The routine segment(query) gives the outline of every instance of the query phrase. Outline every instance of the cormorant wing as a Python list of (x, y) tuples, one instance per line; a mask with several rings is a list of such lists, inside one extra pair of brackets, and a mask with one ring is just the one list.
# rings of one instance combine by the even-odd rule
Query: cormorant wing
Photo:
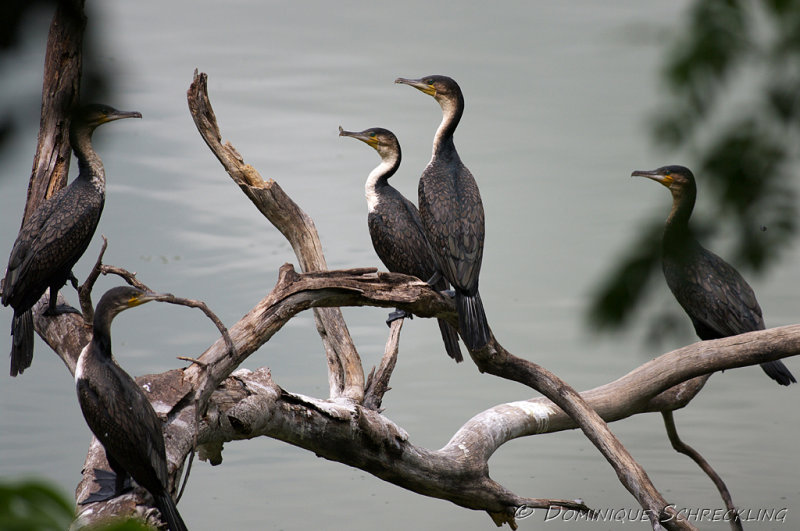
[(752, 289), (738, 272), (720, 257), (703, 248), (699, 257), (691, 267), (691, 272), (683, 280), (683, 286), (673, 293), (692, 319), (699, 337), (703, 339), (711, 339), (740, 334), (745, 332), (764, 329), (762, 312)]
[(431, 244), (439, 253), (441, 265), (447, 278), (456, 288), (471, 294), (476, 293), (482, 259), (484, 235), (484, 213), (479, 191), (476, 183), (470, 172), (458, 159), (454, 166), (441, 167), (427, 166), (420, 183), (420, 202), (427, 204), (423, 214), (423, 221)]
[(57, 198), (63, 194), (63, 189), (54, 196), (40, 205), (31, 215), (21, 228), (10, 255), (4, 285), (3, 302), (8, 301), (16, 289), (18, 280), (25, 272), (29, 263), (35, 255), (39, 240), (43, 234), (43, 229), (57, 207)]
[(369, 230), (375, 250), (381, 260), (390, 271), (411, 275), (426, 281), (438, 270), (438, 263), (424, 234), (418, 211), (412, 203), (395, 189), (387, 187), (382, 194), (379, 207), (369, 214), (368, 219)]
[[(103, 363), (92, 365), (98, 372), (91, 378), (82, 378), (77, 381), (78, 396), (86, 420), (95, 435), (114, 458), (138, 483), (152, 492), (162, 491), (167, 479), (164, 442), (162, 432), (162, 425), (145, 394), (132, 378), (115, 363)], [(153, 486), (156, 481), (160, 483), (159, 487)]]
[(98, 224), (103, 205), (103, 197), (83, 194), (72, 185), (60, 191), (36, 210), (22, 228), (11, 254), (5, 285), (4, 301), (14, 293), (21, 293), (37, 287), (43, 291), (49, 284), (51, 275), (62, 272), (66, 275), (86, 249)]

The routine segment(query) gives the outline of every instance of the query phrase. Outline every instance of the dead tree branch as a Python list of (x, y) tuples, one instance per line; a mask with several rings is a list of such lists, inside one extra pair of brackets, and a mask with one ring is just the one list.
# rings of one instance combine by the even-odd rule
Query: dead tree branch
[[(330, 459), (366, 470), (377, 476), (420, 493), (453, 501), (463, 506), (502, 515), (531, 500), (513, 495), (488, 479), (487, 459), (505, 442), (518, 437), (575, 428), (575, 421), (545, 397), (499, 405), (472, 417), (441, 450), (432, 451), (412, 445), (402, 429), (378, 413), (361, 406), (303, 397), (283, 391), (266, 375), (237, 371), (217, 387), (199, 430), (198, 444), (215, 447), (226, 441), (264, 435), (298, 445)], [(454, 307), (424, 283), (403, 275), (340, 271), (298, 274), (289, 266), (283, 266), (277, 287), (249, 314), (230, 329), (240, 357), (248, 355), (300, 311), (324, 305), (372, 305), (407, 309), (445, 318), (454, 318)], [(620, 379), (582, 394), (587, 403), (609, 421), (652, 410), (654, 406), (676, 408), (686, 404), (675, 394), (667, 404), (664, 391), (706, 372), (756, 364), (800, 353), (800, 324), (694, 344), (671, 352), (642, 365)], [(174, 407), (195, 385), (182, 370), (144, 378), (160, 411), (170, 411), (171, 422), (167, 424), (170, 460), (183, 458), (193, 445), (186, 425), (195, 419), (190, 405)], [(211, 374), (220, 374), (238, 363), (221, 354), (228, 351), (221, 338), (201, 356)], [(44, 331), (58, 333), (59, 318), (43, 318)], [(295, 429), (299, 418), (305, 418), (302, 431)], [(101, 453), (94, 447), (89, 454)]]
[[(478, 351), (469, 352), (481, 371), (525, 384), (542, 393), (570, 413), (578, 422), (584, 432), (611, 464), (623, 484), (647, 511), (655, 528), (660, 520), (669, 521), (668, 527), (684, 529), (691, 528), (681, 514), (677, 514), (655, 488), (645, 472), (613, 434), (600, 416), (590, 409), (576, 392), (563, 381), (539, 365), (511, 355), (493, 337), (489, 344)], [(267, 186), (255, 170), (244, 163), (241, 156), (229, 142), (222, 146), (220, 131), (207, 94), (207, 74), (195, 72), (194, 79), (187, 93), (190, 109), (199, 132), (229, 174), (256, 204), (261, 204), (255, 199), (261, 189), (277, 187), (272, 180)], [(347, 341), (348, 351), (337, 357), (342, 364), (344, 380), (352, 382), (352, 374), (358, 372), (358, 396), (350, 396), (359, 402), (363, 400), (363, 370), (356, 351), (348, 352), (353, 342)], [(287, 228), (284, 224), (296, 220), (275, 214), (268, 208), (264, 213), (290, 239), (298, 231)], [(295, 251), (300, 257), (302, 240), (291, 241)], [(329, 352), (329, 375), (337, 369)], [(287, 211), (299, 210), (291, 201)], [(514, 516), (512, 511), (507, 517), (513, 521)], [(319, 246), (314, 246), (312, 250), (316, 253)]]
[(714, 483), (718, 490), (727, 509), (727, 514), (735, 515), (730, 520), (731, 529), (735, 531), (743, 531), (741, 520), (733, 502), (732, 497), (726, 485), (723, 480), (699, 452), (681, 440), (678, 434), (674, 419), (673, 413), (670, 409), (669, 411), (663, 411), (662, 414), (668, 436), (673, 448), (678, 452), (688, 456), (705, 472)]
[(370, 372), (367, 380), (364, 403), (365, 407), (380, 412), (383, 396), (390, 390), (389, 383), (390, 378), (396, 364), (399, 351), (399, 339), (404, 319), (397, 319), (391, 322), (390, 330), (390, 334), (386, 344), (385, 351), (377, 370), (375, 368)]
[[(229, 142), (222, 143), (222, 137), (207, 92), (207, 76), (196, 71), (187, 95), (190, 112), (203, 139), (231, 177), (262, 213), (289, 241), (304, 272), (327, 270), (321, 244), (313, 221), (281, 188), (274, 180), (264, 181), (255, 168), (245, 163), (242, 157)], [(364, 395), (364, 375), (361, 361), (353, 343), (341, 312), (338, 308), (314, 309), (315, 322), (327, 355), (330, 392), (330, 398), (345, 398), (361, 403)]]
[[(190, 110), (201, 135), (232, 178), (293, 246), (304, 274), (285, 264), (272, 291), (198, 358), (198, 362), (186, 368), (138, 378), (164, 423), (171, 486), (175, 484), (187, 457), (199, 443), (205, 456), (218, 464), (224, 442), (267, 435), (363, 470), (423, 495), (449, 500), (463, 507), (487, 511), (498, 525), (506, 523), (515, 528), (515, 512), (521, 507), (559, 506), (586, 511), (581, 502), (521, 497), (489, 478), (488, 459), (501, 445), (517, 437), (580, 427), (613, 465), (621, 481), (650, 513), (654, 529), (659, 526), (667, 504), (641, 469), (609, 431), (605, 422), (648, 411), (667, 411), (682, 407), (702, 388), (706, 374), (723, 369), (760, 363), (800, 353), (800, 324), (691, 345), (654, 359), (618, 380), (579, 395), (550, 372), (505, 350), (494, 340), (471, 356), (481, 371), (524, 383), (550, 397), (500, 404), (471, 418), (439, 451), (413, 445), (407, 432), (377, 411), (361, 404), (366, 393), (362, 366), (338, 306), (365, 306), (398, 307), (423, 317), (438, 317), (457, 323), (452, 302), (417, 279), (403, 275), (376, 273), (374, 269), (328, 271), (313, 221), (272, 181), (265, 182), (229, 143), (223, 143), (206, 91), (206, 75), (196, 73), (188, 94)], [(64, 2), (54, 20), (48, 52), (70, 42), (69, 69), (58, 63), (59, 76), (45, 77), (42, 127), (29, 197), (43, 198), (65, 175), (69, 152), (62, 158), (66, 102), (76, 100), (82, 30), (82, 1)], [(325, 349), (329, 370), (330, 400), (323, 400), (289, 393), (273, 382), (268, 370), (238, 371), (238, 365), (265, 343), (296, 314), (312, 308)], [(42, 317), (42, 300), (35, 310), (35, 328), (74, 373), (76, 359), (92, 333), (77, 314)], [(146, 492), (140, 490), (81, 509), (81, 522), (88, 523), (123, 514), (153, 515)], [(91, 490), (94, 468), (107, 468), (102, 447), (94, 441), (87, 454), (83, 478), (76, 491), (77, 501), (84, 500)], [(396, 355), (390, 352), (368, 395), (370, 406), (379, 407)], [(692, 529), (686, 521), (674, 518), (662, 525), (671, 529)], [(69, 14), (74, 17), (56, 28), (56, 20)], [(78, 5), (79, 18), (65, 6)], [(43, 188), (39, 171), (45, 172), (47, 186)], [(60, 90), (58, 83), (67, 80), (71, 85)]]
[(82, 64), (82, 45), (86, 18), (83, 11), (85, 0), (64, 0), (59, 2), (49, 32), (45, 60), (39, 135), (22, 223), (33, 213), (38, 205), (66, 185), (71, 153), (68, 133), (70, 112), (78, 105)]

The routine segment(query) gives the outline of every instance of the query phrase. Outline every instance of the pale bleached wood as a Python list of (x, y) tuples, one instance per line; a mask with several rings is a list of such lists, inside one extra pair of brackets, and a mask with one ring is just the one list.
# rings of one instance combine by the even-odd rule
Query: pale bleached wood
[[(503, 443), (518, 437), (575, 428), (575, 421), (547, 399), (540, 398), (498, 405), (471, 418), (441, 450), (433, 451), (412, 445), (402, 429), (382, 415), (358, 405), (314, 399), (285, 392), (275, 385), (266, 386), (267, 396), (256, 397), (252, 392), (238, 399), (225, 393), (226, 388), (240, 389), (248, 374), (238, 371), (223, 382), (223, 390), (213, 393), (208, 412), (201, 425), (199, 441), (202, 445), (265, 435), (301, 446), (327, 458), (369, 471), (377, 476), (420, 493), (506, 517), (509, 524), (516, 506), (508, 505), (498, 512), (497, 499), (524, 499), (483, 480), (464, 491), (455, 492), (445, 487), (459, 474), (481, 476), (488, 473), (487, 460)], [(684, 381), (694, 380), (703, 373), (764, 362), (800, 354), (800, 324), (694, 344), (671, 352), (642, 365), (616, 381), (582, 393), (588, 404), (609, 421), (653, 410), (654, 404), (671, 410), (686, 405), (679, 393), (664, 393)], [(298, 274), (285, 265), (276, 288), (256, 308), (230, 331), (240, 357), (254, 351), (263, 339), (274, 334), (298, 312), (320, 305), (372, 305), (390, 308), (396, 307), (421, 314), (455, 320), (453, 302), (440, 296), (425, 283), (404, 275), (343, 271)], [(194, 421), (189, 407), (175, 408), (176, 400), (195, 384), (178, 371), (168, 378), (183, 383), (158, 401), (158, 410), (178, 415), (180, 430), (173, 423), (168, 424), (170, 455), (187, 456), (192, 442), (186, 427)], [(232, 366), (238, 362), (225, 359), (226, 345), (221, 338), (200, 357), (215, 374), (215, 365)], [(330, 437), (315, 437), (315, 433), (337, 434), (352, 444), (338, 446)], [(267, 408), (279, 394), (289, 407)], [(441, 478), (426, 485), (416, 481), (427, 474)], [(229, 413), (232, 407), (235, 414), (238, 424), (230, 425)], [(165, 382), (149, 386), (156, 389), (166, 387)], [(298, 418), (308, 419), (298, 430)], [(259, 380), (247, 385), (257, 388)]]
[[(255, 203), (265, 203), (265, 214), (293, 244), (302, 268), (312, 273), (298, 274), (289, 266), (282, 267), (276, 288), (229, 331), (238, 351), (233, 356), (221, 338), (200, 357), (200, 365), (139, 378), (164, 423), (172, 491), (183, 462), (199, 441), (208, 455), (218, 455), (223, 441), (265, 435), (283, 440), (356, 467), (421, 494), (446, 499), (463, 506), (487, 511), (496, 523), (515, 525), (514, 513), (519, 506), (544, 506), (555, 503), (580, 508), (584, 506), (564, 500), (545, 500), (518, 496), (489, 479), (487, 459), (497, 448), (512, 438), (576, 426), (576, 417), (616, 469), (621, 479), (645, 508), (660, 514), (664, 503), (642, 471), (604, 427), (600, 417), (611, 420), (640, 412), (681, 408), (703, 385), (697, 377), (710, 371), (761, 362), (797, 354), (799, 328), (776, 340), (773, 330), (749, 334), (764, 334), (727, 343), (723, 340), (690, 346), (643, 365), (619, 380), (578, 396), (548, 371), (506, 351), (494, 340), (483, 350), (470, 353), (480, 370), (525, 383), (553, 397), (570, 415), (545, 398), (499, 405), (472, 418), (442, 449), (433, 451), (413, 445), (405, 431), (382, 415), (359, 404), (363, 394), (363, 369), (342, 320), (329, 326), (318, 319), (330, 365), (331, 401), (287, 393), (265, 376), (236, 370), (237, 366), (300, 311), (354, 305), (398, 307), (424, 317), (440, 317), (456, 322), (452, 304), (417, 279), (365, 270), (327, 272), (318, 238), (311, 222), (274, 181), (264, 182), (229, 143), (223, 147), (210, 104), (192, 108), (192, 95), (207, 102), (204, 76), (197, 76), (189, 95), (193, 116), (209, 119), (209, 125), (198, 121), (198, 130), (234, 179)], [(79, 316), (69, 314), (53, 318), (36, 317), (37, 330), (63, 359), (70, 371), (89, 335)], [(103, 514), (149, 513), (147, 495), (138, 491), (128, 496), (81, 509), (94, 522)], [(86, 472), (75, 497), (81, 501), (91, 489), (91, 468), (104, 465), (102, 449), (94, 443), (87, 454)], [(207, 399), (208, 414), (201, 419), (196, 415), (199, 402), (188, 397)], [(232, 391), (243, 386), (253, 391), (239, 397)], [(667, 528), (692, 528), (687, 523), (673, 522)], [(707, 348), (724, 349), (708, 353)]]
[(400, 332), (402, 329), (404, 318), (392, 320), (390, 327), (390, 333), (385, 347), (384, 354), (377, 368), (373, 368), (367, 380), (365, 393), (364, 406), (380, 412), (383, 398), (386, 392), (390, 390), (389, 383), (392, 373), (396, 365), (399, 352), (399, 346)]
[[(647, 512), (656, 528), (659, 519), (668, 519), (672, 528), (690, 529), (684, 517), (677, 513), (659, 493), (646, 473), (614, 435), (600, 416), (596, 414), (568, 384), (546, 369), (536, 364), (514, 356), (507, 351), (492, 337), (490, 343), (479, 350), (470, 352), (471, 357), (481, 371), (528, 385), (557, 403), (576, 419), (582, 430), (614, 468), (620, 480)], [(190, 111), (200, 134), (231, 176), (258, 205), (254, 198), (264, 189), (262, 180), (255, 169), (244, 163), (242, 158), (229, 142), (222, 146), (220, 131), (208, 97), (206, 74), (195, 71), (194, 79), (187, 93)], [(347, 350), (338, 350), (335, 360), (329, 351), (329, 374), (339, 368), (343, 369), (346, 388), (351, 372), (358, 372), (359, 382), (357, 401), (363, 400), (363, 369), (351, 341), (346, 341)], [(347, 331), (343, 320), (336, 319), (335, 328), (327, 328), (323, 338), (330, 337), (331, 330), (336, 330), (340, 335)], [(294, 225), (305, 220), (301, 217), (294, 219), (281, 216), (277, 220), (270, 219), (275, 225), (277, 221), (287, 221)], [(279, 227), (282, 233), (290, 240), (295, 231)], [(294, 206), (282, 208), (279, 212), (290, 212), (300, 208), (290, 202)], [(264, 214), (269, 218), (269, 207), (265, 204)], [(301, 253), (297, 246), (292, 242), (296, 254)], [(322, 328), (322, 320), (318, 320), (318, 328)]]
[[(245, 162), (233, 145), (228, 142), (224, 143), (207, 92), (207, 74), (195, 71), (194, 78), (187, 95), (191, 115), (201, 136), (230, 176), (260, 211), (289, 241), (304, 272), (327, 270), (321, 243), (313, 221), (281, 188), (274, 180), (264, 181), (257, 170)], [(314, 309), (315, 322), (327, 355), (330, 394), (331, 398), (343, 398), (361, 402), (364, 395), (364, 373), (360, 358), (351, 338), (342, 314), (338, 308)]]

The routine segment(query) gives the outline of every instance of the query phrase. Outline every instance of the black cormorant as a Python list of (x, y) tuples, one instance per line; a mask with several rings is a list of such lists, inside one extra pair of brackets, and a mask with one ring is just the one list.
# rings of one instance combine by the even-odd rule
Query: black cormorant
[(470, 350), (477, 349), (488, 343), (491, 335), (478, 289), (478, 283), (483, 251), (484, 233), (484, 212), (478, 187), (473, 176), (460, 159), (453, 142), (453, 135), (464, 111), (464, 99), (459, 86), (453, 79), (438, 74), (417, 79), (398, 78), (395, 82), (409, 85), (433, 97), (442, 106), (443, 118), (434, 138), (432, 158), (422, 173), (419, 183), (419, 209), (426, 235), (439, 261), (443, 275), (455, 289), (455, 298), (462, 337)]
[(122, 286), (108, 290), (97, 304), (93, 324), (93, 338), (81, 353), (76, 366), (75, 377), (78, 399), (86, 422), (105, 450), (107, 459), (116, 476), (113, 494), (103, 497), (93, 494), (89, 501), (99, 501), (119, 495), (124, 489), (125, 480), (130, 477), (150, 492), (171, 531), (182, 531), (187, 529), (166, 487), (168, 480), (166, 454), (161, 422), (141, 388), (115, 361), (112, 355), (110, 328), (113, 318), (121, 311), (153, 300), (156, 295), (132, 287)]
[[(660, 183), (669, 189), (673, 198), (672, 210), (667, 218), (662, 247), (663, 271), (668, 285), (674, 296), (689, 316), (700, 339), (705, 340), (727, 337), (765, 328), (761, 310), (752, 289), (737, 271), (718, 256), (700, 245), (689, 226), (689, 221), (696, 199), (696, 186), (693, 174), (687, 167), (672, 165), (649, 171), (633, 171), (632, 176), (646, 177)], [(779, 360), (760, 364), (767, 375), (781, 385), (788, 385), (797, 381), (784, 364)]]
[[(397, 138), (391, 131), (381, 128), (373, 128), (358, 132), (345, 131), (340, 127), (340, 136), (349, 136), (362, 141), (376, 150), (381, 158), (381, 162), (369, 175), (365, 185), (365, 191), (368, 207), (368, 226), (374, 249), (389, 271), (411, 275), (425, 281), (431, 279), (439, 270), (438, 264), (425, 235), (417, 208), (397, 190), (388, 183), (388, 179), (396, 173), (401, 161), (401, 150)], [(448, 355), (459, 363), (463, 358), (459, 347), (457, 331), (444, 320), (439, 319), (438, 323)], [(440, 278), (434, 288), (441, 292), (449, 288), (447, 281), (439, 274)]]
[(119, 111), (106, 105), (92, 104), (80, 108), (73, 113), (70, 129), (70, 144), (79, 162), (79, 175), (73, 182), (42, 203), (29, 217), (23, 225), (11, 252), (3, 286), (2, 304), (14, 308), (10, 375), (15, 376), (30, 366), (33, 354), (33, 324), (30, 310), (49, 287), (50, 299), (46, 315), (55, 315), (61, 311), (56, 305), (58, 290), (69, 280), (78, 286), (71, 270), (88, 246), (97, 226), (103, 208), (105, 192), (105, 175), (101, 159), (92, 148), (91, 139), (94, 129), (101, 124), (124, 118), (141, 118), (141, 113)]

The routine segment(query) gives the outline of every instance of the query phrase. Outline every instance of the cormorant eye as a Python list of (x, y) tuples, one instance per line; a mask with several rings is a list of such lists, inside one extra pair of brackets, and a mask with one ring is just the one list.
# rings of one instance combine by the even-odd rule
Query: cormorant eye
[(429, 79), (425, 81), (427, 82), (426, 83), (431, 86), (434, 84), (434, 80), (433, 79)]
[(378, 135), (374, 132), (371, 132), (370, 135), (370, 137), (374, 138)]

